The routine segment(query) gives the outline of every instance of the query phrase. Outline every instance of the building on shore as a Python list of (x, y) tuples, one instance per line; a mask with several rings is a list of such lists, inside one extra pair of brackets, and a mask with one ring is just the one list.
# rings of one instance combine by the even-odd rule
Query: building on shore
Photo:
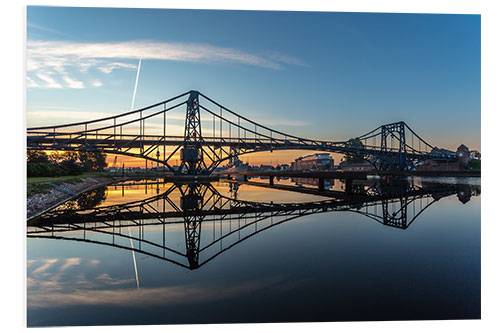
[(461, 167), (466, 167), (468, 166), (471, 159), (470, 152), (468, 148), (463, 144), (459, 146), (456, 153), (458, 162)]
[(440, 148), (440, 152), (445, 152), (449, 155), (455, 155), (457, 159), (447, 160), (432, 160), (426, 161), (416, 165), (416, 170), (421, 171), (454, 171), (465, 170), (469, 169), (469, 163), (471, 159), (471, 154), (467, 146), (462, 144), (457, 148), (456, 153), (446, 150)]
[(271, 165), (267, 165), (261, 164), (259, 168), (259, 171), (267, 171), (274, 170), (274, 167)]
[(297, 158), (291, 165), (290, 170), (331, 170), (334, 168), (334, 159), (327, 153), (315, 153), (317, 154), (309, 155)]
[(451, 161), (429, 160), (431, 161), (426, 161), (420, 164), (416, 165), (415, 169), (418, 171), (457, 171), (461, 170), (459, 163), (456, 161)]

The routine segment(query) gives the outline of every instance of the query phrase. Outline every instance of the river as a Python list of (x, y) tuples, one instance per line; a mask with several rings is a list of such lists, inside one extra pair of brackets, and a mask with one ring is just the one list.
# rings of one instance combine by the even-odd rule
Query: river
[[(140, 181), (104, 187), (84, 194), (33, 221), (28, 221), (27, 262), (27, 306), (28, 326), (219, 323), (459, 319), (480, 318), (481, 288), (480, 179), (449, 180), (417, 178), (389, 183), (375, 179), (355, 185), (350, 196), (329, 197), (226, 182), (202, 184), (176, 184), (157, 181)], [(343, 190), (343, 183), (337, 180), (326, 186), (331, 190)], [(276, 184), (296, 184), (297, 180), (280, 180)], [(315, 187), (305, 182), (300, 186)]]

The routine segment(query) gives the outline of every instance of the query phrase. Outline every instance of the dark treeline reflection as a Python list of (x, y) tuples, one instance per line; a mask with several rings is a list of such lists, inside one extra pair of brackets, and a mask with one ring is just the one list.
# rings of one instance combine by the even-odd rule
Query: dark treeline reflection
[(91, 209), (95, 207), (104, 202), (107, 196), (106, 189), (105, 187), (101, 187), (87, 192), (82, 193), (75, 199), (67, 202), (57, 208), (57, 210), (66, 210), (64, 211), (73, 210), (84, 210)]
[[(386, 226), (405, 230), (416, 220), (423, 211), (442, 198), (456, 195), (459, 201), (465, 204), (474, 196), (480, 194), (480, 186), (460, 184), (424, 183), (416, 185), (412, 181), (395, 179), (354, 184), (350, 194), (340, 193), (336, 197), (325, 200), (290, 203), (256, 202), (238, 199), (239, 183), (229, 183), (229, 195), (222, 195), (212, 183), (167, 183), (163, 192), (146, 199), (105, 206), (98, 206), (106, 199), (106, 188), (101, 188), (81, 195), (75, 200), (28, 223), (28, 237), (62, 239), (101, 244), (132, 250), (176, 264), (189, 269), (196, 269), (209, 262), (222, 253), (252, 236), (286, 222), (310, 215), (339, 211), (355, 213)], [(174, 226), (183, 226), (184, 244), (177, 249), (165, 242), (166, 236)], [(132, 241), (138, 243), (134, 248)]]

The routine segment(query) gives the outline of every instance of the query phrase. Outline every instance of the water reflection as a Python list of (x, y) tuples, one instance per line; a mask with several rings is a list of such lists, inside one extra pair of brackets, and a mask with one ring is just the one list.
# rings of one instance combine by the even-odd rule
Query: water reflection
[(106, 200), (107, 196), (106, 189), (105, 187), (101, 187), (81, 194), (74, 200), (69, 201), (56, 208), (56, 210), (82, 210), (91, 209), (97, 206)]
[[(466, 184), (421, 183), (417, 185), (411, 180), (393, 180), (389, 181), (372, 181), (353, 184), (352, 193), (325, 200), (291, 203), (261, 202), (242, 200), (238, 197), (239, 183), (229, 183), (229, 195), (223, 195), (212, 183), (167, 183), (163, 189), (157, 182), (155, 194), (144, 199), (105, 206), (101, 205), (106, 196), (104, 187), (90, 192), (56, 210), (47, 213), (28, 224), (28, 237), (56, 239), (91, 243), (125, 249), (167, 261), (190, 270), (198, 269), (245, 240), (269, 229), (292, 220), (311, 215), (337, 211), (350, 212), (362, 215), (385, 226), (405, 230), (429, 207), (442, 198), (454, 195), (464, 204), (473, 196), (480, 194), (480, 187)], [(184, 233), (183, 243), (167, 241), (168, 234)]]

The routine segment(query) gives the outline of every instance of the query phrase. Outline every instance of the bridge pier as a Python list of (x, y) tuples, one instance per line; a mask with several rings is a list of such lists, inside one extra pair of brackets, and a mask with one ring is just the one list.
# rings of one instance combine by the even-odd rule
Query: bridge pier
[(319, 178), (318, 188), (320, 191), (324, 191), (325, 189), (325, 179), (323, 178)]
[(350, 194), (351, 192), (352, 194), (353, 184), (353, 179), (346, 179), (345, 192)]
[(274, 176), (270, 176), (269, 179), (269, 183), (270, 185), (274, 185)]

